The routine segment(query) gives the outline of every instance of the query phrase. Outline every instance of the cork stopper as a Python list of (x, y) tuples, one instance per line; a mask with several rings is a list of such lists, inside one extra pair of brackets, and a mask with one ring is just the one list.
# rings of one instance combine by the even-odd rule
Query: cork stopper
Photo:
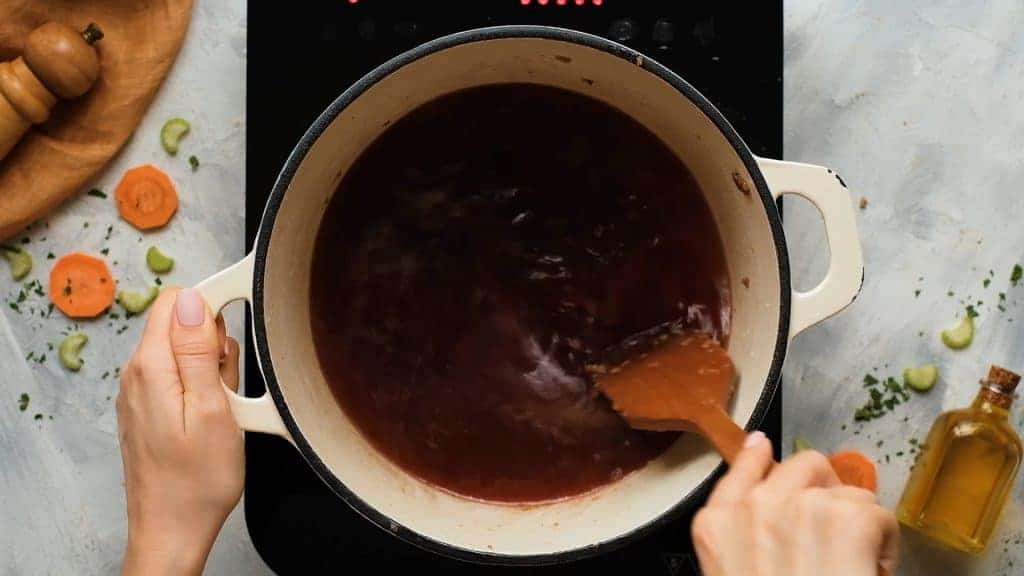
[(1008, 393), (1013, 392), (1020, 381), (1021, 376), (1011, 371), (996, 365), (991, 365), (987, 380), (988, 384), (999, 388)]

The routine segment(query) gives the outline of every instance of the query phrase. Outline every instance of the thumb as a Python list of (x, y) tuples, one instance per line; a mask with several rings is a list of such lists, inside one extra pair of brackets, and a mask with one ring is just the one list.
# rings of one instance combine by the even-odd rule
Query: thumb
[(171, 346), (185, 393), (201, 396), (220, 391), (220, 376), (219, 363), (221, 350), (214, 316), (197, 290), (189, 288), (179, 291), (174, 307), (174, 316), (171, 326)]

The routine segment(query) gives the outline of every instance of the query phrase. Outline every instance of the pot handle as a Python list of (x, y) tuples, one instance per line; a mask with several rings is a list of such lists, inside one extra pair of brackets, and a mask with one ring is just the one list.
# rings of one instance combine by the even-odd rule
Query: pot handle
[(852, 303), (859, 293), (863, 283), (864, 271), (862, 252), (856, 226), (855, 211), (849, 191), (836, 173), (821, 166), (759, 158), (758, 164), (772, 194), (776, 199), (786, 194), (796, 194), (809, 200), (818, 210), (823, 218), (830, 255), (829, 267), (824, 279), (815, 287), (805, 292), (793, 291), (789, 336), (790, 340), (805, 329), (834, 315)]
[[(238, 300), (245, 300), (251, 303), (254, 268), (254, 253), (250, 253), (240, 261), (201, 282), (195, 287), (203, 296), (214, 313), (219, 313), (228, 303)], [(294, 443), (278, 412), (273, 399), (268, 392), (257, 398), (244, 397), (224, 386), (224, 390), (236, 422), (242, 430), (274, 434)]]

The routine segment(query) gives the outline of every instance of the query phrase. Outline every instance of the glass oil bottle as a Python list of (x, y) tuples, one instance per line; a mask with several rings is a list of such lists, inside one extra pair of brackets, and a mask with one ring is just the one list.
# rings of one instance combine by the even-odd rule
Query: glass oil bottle
[(944, 413), (934, 423), (911, 474), (897, 509), (897, 515), (901, 523), (939, 542), (958, 550), (975, 554), (981, 553), (987, 545), (1018, 471), (1022, 454), (1021, 440), (1008, 422), (1009, 410), (1020, 376), (997, 366), (992, 366), (987, 379), (981, 382), (981, 389), (969, 408)]

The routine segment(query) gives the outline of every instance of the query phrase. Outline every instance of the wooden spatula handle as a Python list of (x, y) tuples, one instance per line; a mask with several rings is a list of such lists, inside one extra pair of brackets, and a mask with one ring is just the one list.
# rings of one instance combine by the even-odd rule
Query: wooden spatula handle
[(742, 449), (748, 433), (735, 423), (725, 411), (719, 407), (715, 406), (698, 412), (699, 415), (695, 417), (693, 424), (712, 444), (727, 463), (731, 466)]

